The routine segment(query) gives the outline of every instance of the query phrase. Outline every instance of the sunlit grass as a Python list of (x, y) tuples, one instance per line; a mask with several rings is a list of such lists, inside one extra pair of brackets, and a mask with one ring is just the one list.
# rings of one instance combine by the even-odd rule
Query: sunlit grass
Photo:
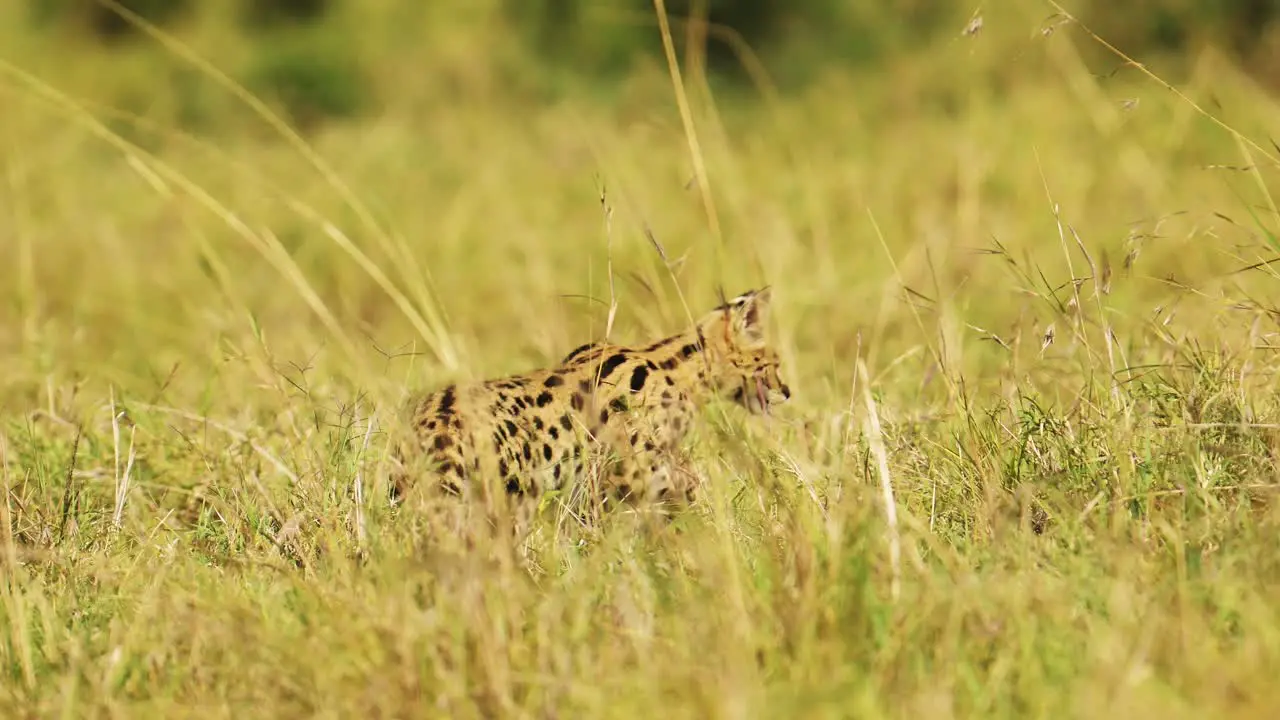
[[(1280, 547), (1277, 537), (1276, 277), (1267, 262), (1276, 252), (1267, 131), (1276, 104), (1212, 54), (1173, 83), (1253, 147), (1140, 73), (1086, 67), (1080, 51), (1091, 39), (1068, 26), (1041, 33), (1041, 7), (1027, 5), (872, 75), (829, 71), (805, 90), (754, 103), (732, 96), (713, 106), (696, 74), (685, 77), (708, 187), (701, 187), (665, 66), (644, 67), (605, 101), (581, 92), (537, 102), (445, 49), (379, 50), (370, 67), (386, 83), (412, 61), (436, 69), (365, 119), (296, 137), (218, 81), (202, 35), (151, 56), (67, 56), (24, 37), (0, 73), (0, 469), (8, 492), (0, 510), (0, 705), (7, 715), (340, 716), (761, 716), (1271, 716), (1280, 705)], [(408, 391), (534, 367), (605, 331), (612, 267), (619, 341), (669, 333), (725, 292), (770, 284), (792, 402), (768, 419), (711, 411), (693, 449), (709, 490), (700, 506), (661, 532), (618, 518), (597, 532), (548, 519), (523, 552), (452, 531), (454, 519), (388, 511), (380, 459)], [(208, 58), (192, 75), (215, 97), (212, 134), (179, 131), (161, 106), (117, 112), (121, 64), (167, 74), (185, 51)], [(886, 526), (885, 490), (896, 499), (896, 526)], [(723, 244), (708, 229), (707, 202), (713, 202)]]

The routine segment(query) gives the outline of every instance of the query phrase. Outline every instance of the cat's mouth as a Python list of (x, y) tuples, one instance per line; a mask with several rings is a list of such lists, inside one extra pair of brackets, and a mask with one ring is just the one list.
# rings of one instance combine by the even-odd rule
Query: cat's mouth
[(789, 387), (784, 383), (780, 383), (776, 388), (759, 379), (753, 379), (735, 390), (733, 399), (754, 414), (768, 414), (771, 406), (781, 404), (789, 400), (791, 393)]

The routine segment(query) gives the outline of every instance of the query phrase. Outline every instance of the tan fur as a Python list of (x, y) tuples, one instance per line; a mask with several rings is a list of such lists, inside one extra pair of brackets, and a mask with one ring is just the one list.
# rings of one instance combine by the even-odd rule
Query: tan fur
[(600, 480), (590, 493), (598, 502), (686, 503), (692, 500), (694, 487), (679, 446), (701, 406), (718, 395), (758, 413), (788, 398), (791, 392), (779, 375), (779, 355), (764, 341), (770, 294), (768, 288), (743, 294), (703, 316), (692, 329), (640, 348), (588, 343), (572, 352), (557, 367), (465, 386), (449, 386), (411, 401), (411, 433), (396, 451), (400, 466), (393, 479), (393, 498), (402, 499), (425, 481), (431, 490), (483, 500), (487, 506), (530, 506), (545, 492), (580, 487), (588, 477)]

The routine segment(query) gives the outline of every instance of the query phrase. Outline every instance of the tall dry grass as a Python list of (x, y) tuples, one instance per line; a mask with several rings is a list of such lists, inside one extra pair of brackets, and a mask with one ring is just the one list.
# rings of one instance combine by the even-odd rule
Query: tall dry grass
[[(215, 24), (116, 53), (21, 34), (12, 9), (1, 11), (0, 114), (0, 467), (7, 493), (0, 509), (0, 706), (10, 716), (730, 716), (1272, 716), (1278, 705), (1280, 546), (1275, 542), (1277, 449), (1274, 154), (1266, 129), (1276, 103), (1214, 54), (1195, 58), (1183, 79), (1087, 67), (1080, 52), (1098, 41), (1036, 2), (988, 10), (981, 32), (938, 44), (872, 75), (828, 70), (806, 90), (751, 99), (715, 93), (685, 65), (677, 96), (668, 66), (644, 67), (604, 98), (577, 91), (546, 99), (504, 89), (504, 75), (480, 61), (494, 25), (467, 13), (436, 9), (426, 42), (363, 42), (386, 101), (377, 115), (301, 137), (282, 125), (226, 71), (243, 48)], [(775, 287), (777, 332), (794, 401), (768, 421), (710, 411), (693, 450), (705, 475), (708, 500), (665, 532), (640, 532), (622, 517), (596, 533), (549, 523), (522, 554), (496, 543), (469, 550), (423, 517), (388, 512), (379, 464), (396, 408), (410, 390), (534, 367), (601, 333), (616, 300), (612, 337), (630, 341), (669, 331), (724, 290)], [(221, 134), (182, 133), (159, 90), (137, 109), (119, 105), (177, 67), (192, 68)]]

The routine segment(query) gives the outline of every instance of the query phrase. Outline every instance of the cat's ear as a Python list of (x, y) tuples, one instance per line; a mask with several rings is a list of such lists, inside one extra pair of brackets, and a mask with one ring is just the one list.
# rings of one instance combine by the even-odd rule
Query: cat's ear
[(771, 296), (771, 289), (767, 286), (761, 289), (748, 291), (728, 301), (706, 316), (702, 324), (703, 333), (710, 341), (723, 341), (735, 347), (756, 347), (764, 344), (769, 315)]

